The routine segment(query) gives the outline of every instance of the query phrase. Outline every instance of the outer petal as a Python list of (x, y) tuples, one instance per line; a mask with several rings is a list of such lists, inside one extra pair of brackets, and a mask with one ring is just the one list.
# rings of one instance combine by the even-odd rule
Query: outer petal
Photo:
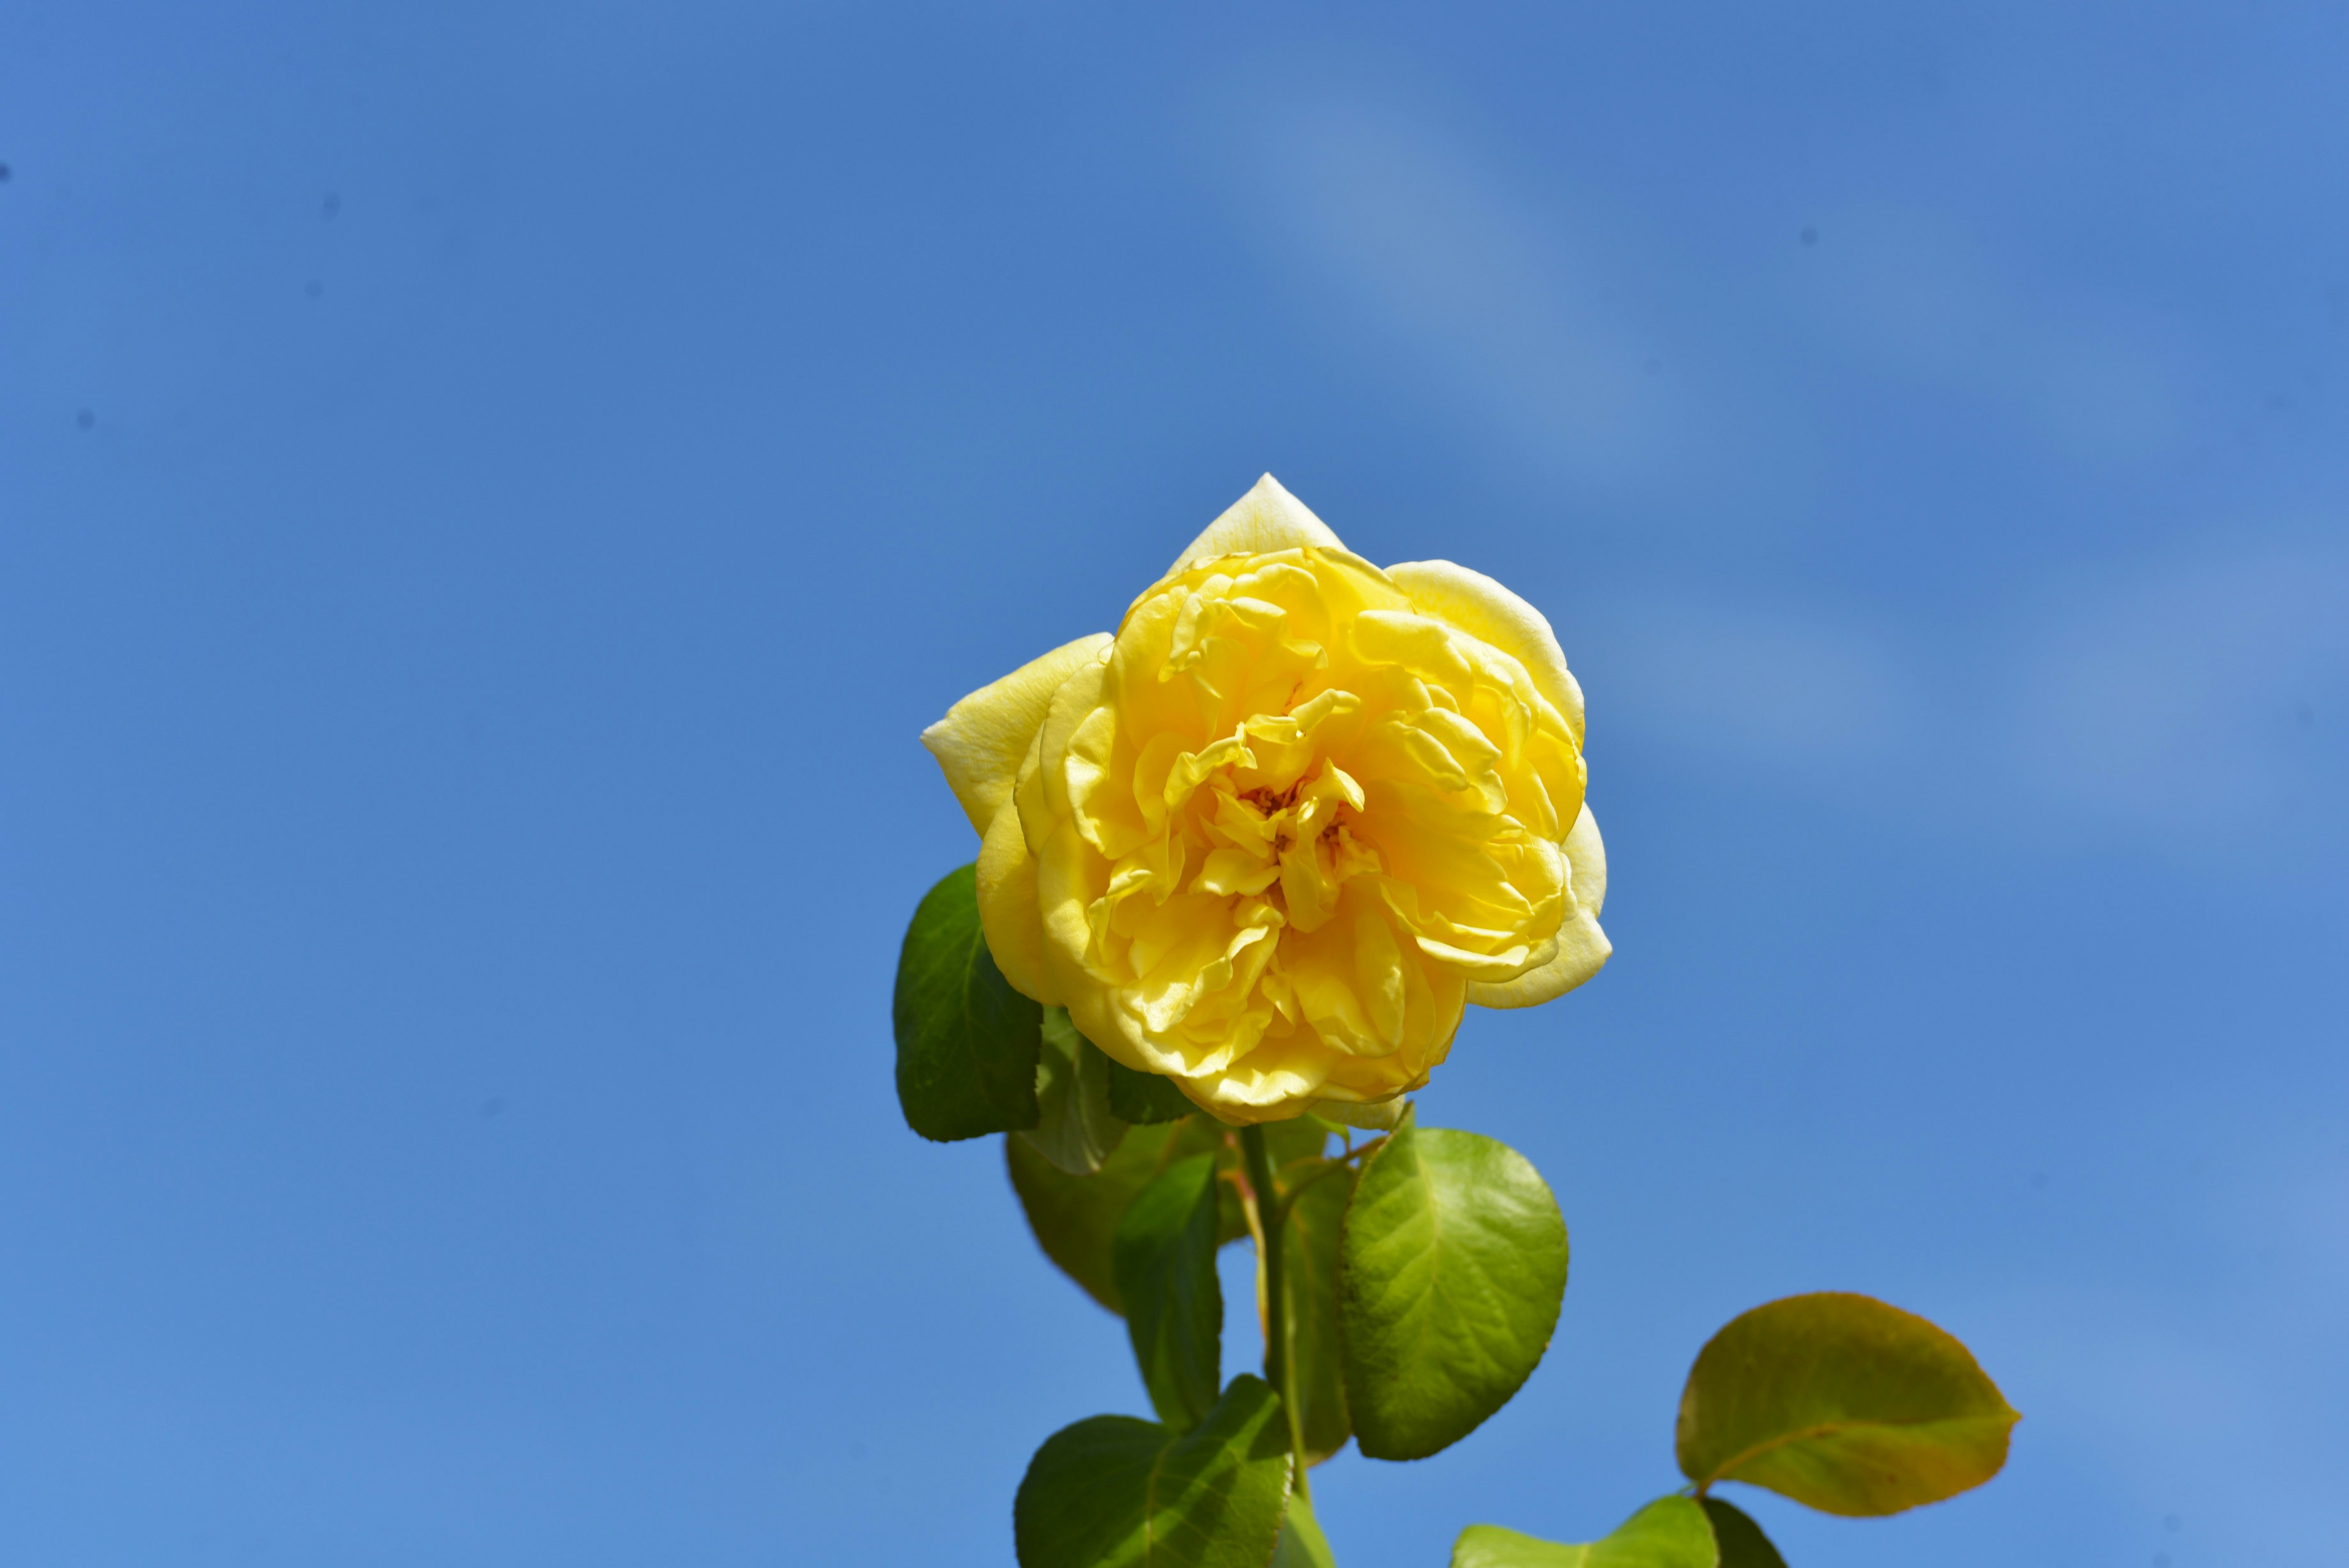
[(983, 933), (995, 964), (1016, 991), (1046, 1005), (1061, 1005), (1061, 998), (1048, 978), (1037, 883), (1038, 862), (1027, 845), (1016, 805), (1006, 802), (985, 835), (976, 870), (978, 900)]
[(1235, 554), (1263, 554), (1308, 545), (1343, 550), (1338, 535), (1267, 472), (1249, 492), (1217, 518), (1185, 550), (1161, 580), (1174, 576), (1196, 563)]
[(1054, 692), (1073, 672), (1098, 659), (1112, 639), (1109, 633), (1097, 633), (1063, 645), (955, 703), (946, 717), (926, 729), (920, 738), (936, 758), (976, 831), (986, 836), (1000, 807), (1010, 796), (1017, 773), (1047, 714)]
[(1087, 859), (1092, 853), (1071, 823), (1051, 824), (1049, 835), (1036, 849), (1038, 902), (1047, 986), (1056, 993), (1081, 1033), (1117, 1062), (1136, 1071), (1157, 1072), (1164, 1068), (1150, 1059), (1130, 1031), (1110, 989), (1087, 971), (1082, 961), (1091, 939), (1087, 907), (1098, 889), (1086, 884)]
[(1386, 568), (1387, 576), (1408, 594), (1417, 607), (1516, 658), (1527, 670), (1537, 688), (1561, 713), (1579, 745), (1585, 733), (1583, 696), (1549, 624), (1538, 610), (1494, 579), (1453, 563), (1440, 560), (1401, 564)]
[(1603, 902), (1607, 878), (1603, 844), (1590, 811), (1586, 806), (1563, 845), (1571, 868), (1571, 887), (1578, 905), (1557, 934), (1558, 954), (1550, 963), (1507, 981), (1469, 983), (1466, 1000), (1475, 1004), (1495, 1009), (1528, 1007), (1552, 1000), (1593, 977), (1611, 955), (1611, 945), (1596, 919)]

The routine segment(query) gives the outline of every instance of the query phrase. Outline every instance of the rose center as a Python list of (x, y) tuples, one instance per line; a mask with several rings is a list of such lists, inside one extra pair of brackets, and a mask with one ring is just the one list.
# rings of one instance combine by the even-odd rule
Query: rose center
[[(1365, 802), (1360, 784), (1326, 758), (1284, 786), (1263, 784), (1243, 787), (1231, 768), (1223, 771), (1202, 795), (1195, 824), (1209, 850), (1192, 885), (1195, 890), (1232, 898), (1240, 906), (1267, 905), (1279, 912), (1279, 924), (1302, 933), (1315, 930), (1333, 915), (1344, 884), (1356, 876), (1381, 869), (1376, 847), (1357, 831)], [(1241, 909), (1241, 924), (1258, 924)]]

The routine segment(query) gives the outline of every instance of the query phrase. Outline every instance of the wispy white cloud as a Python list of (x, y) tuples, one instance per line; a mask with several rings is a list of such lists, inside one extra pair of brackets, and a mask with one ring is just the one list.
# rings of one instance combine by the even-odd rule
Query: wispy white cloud
[[(1733, 528), (1765, 488), (1802, 483), (1834, 454), (1785, 389), (1789, 357), (1826, 354), (1847, 381), (1936, 389), (1976, 402), (2071, 462), (2158, 464), (2187, 427), (2188, 357), (2155, 321), (2116, 299), (2049, 296), (1953, 214), (1909, 203), (1854, 204), (1822, 219), (1820, 242), (1754, 269), (1732, 309), (1708, 309), (1637, 223), (1566, 180), (1535, 179), (1420, 94), (1319, 67), (1228, 89), (1216, 123), (1253, 227), (1340, 332), (1364, 337), (1493, 453), (1576, 496), (1598, 488), (1651, 500), (1676, 492), (1681, 510)], [(1653, 577), (1648, 592), (1598, 595), (1578, 618), (1577, 658), (1603, 648), (1593, 715), (1714, 765), (1725, 760), (1889, 810), (1910, 806), (1949, 823), (2020, 825), (2054, 834), (2112, 834), (2196, 858), (2296, 843), (2349, 844), (2336, 805), (2349, 784), (2349, 537), (2340, 529), (2282, 540), (2212, 528), (2200, 556), (2159, 566), (2124, 562), (2043, 595), (2017, 623), (2007, 605), (1918, 628), (1870, 618), (1871, 606), (1798, 605)], [(1650, 373), (1660, 344), (1708, 344), (1702, 372)]]
[[(1830, 607), (1661, 588), (1599, 594), (1571, 618), (1596, 725), (1627, 732), (1703, 767), (1730, 764), (1870, 809), (1927, 813), (1946, 825), (2104, 840), (2204, 866), (2221, 861), (2247, 870), (2336, 863), (2349, 831), (2349, 545), (2307, 537), (2262, 540), (2042, 590), (2016, 631), (1992, 618), (1912, 633)], [(1930, 647), (1974, 636), (1976, 652), (1961, 661), (1930, 658)]]
[(1557, 479), (1604, 483), (1652, 472), (1668, 450), (1671, 416), (1663, 385), (1650, 370), (1655, 338), (1637, 322), (1603, 257), (1620, 263), (1623, 235), (1577, 244), (1605, 222), (1590, 213), (1568, 214), (1518, 189), (1458, 135), (1381, 101), (1293, 85), (1280, 94), (1252, 95), (1244, 145), (1235, 149), (1257, 224), (1320, 294), (1334, 296), (1352, 321), (1396, 346), (1431, 383), (1434, 403), (1508, 441), (1519, 456)]
[(1920, 386), (1961, 397), (2068, 462), (2099, 467), (2167, 462), (2186, 427), (2190, 368), (2182, 348), (2153, 317), (2112, 296), (2051, 296), (1953, 212), (1911, 203), (1857, 201), (1832, 213), (1816, 247), (1786, 246), (1773, 264), (1747, 255), (1733, 278), (1681, 251), (1628, 208), (1564, 179), (1536, 179), (1449, 119), (1414, 108), (1415, 96), (1310, 70), (1230, 95), (1245, 110), (1216, 117), (1231, 186), (1247, 199), (1248, 227), (1349, 333), (1385, 344), (1426, 383), (1430, 408), (1457, 416), (1540, 477), (1574, 488), (1635, 486), (1643, 496), (1730, 480), (1736, 494), (1708, 493), (1728, 523), (1764, 489), (1803, 488), (1837, 440), (1830, 416), (1810, 403), (1808, 374), (1825, 365), (1844, 381), (1904, 394)]

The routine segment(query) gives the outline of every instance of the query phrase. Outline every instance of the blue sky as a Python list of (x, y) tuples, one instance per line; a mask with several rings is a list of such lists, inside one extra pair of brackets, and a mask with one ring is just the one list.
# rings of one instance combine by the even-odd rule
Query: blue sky
[(1473, 1018), (1422, 1116), (1507, 1138), (1557, 1189), (1576, 1252), (1559, 1336), (1517, 1402), (1433, 1462), (1328, 1466), (1317, 1495), (1346, 1568), (1437, 1563), (1467, 1521), (1587, 1538), (1668, 1486), (1677, 1386), (1704, 1335), (1745, 1305), (1808, 1288), (1872, 1291), (1957, 1331), (2026, 1413), (2006, 1475), (1951, 1505), (1865, 1524), (1754, 1502), (1793, 1563), (2330, 1564), (2349, 1395), (2349, 1063), (2343, 1049), (2349, 896), (2349, 14), (2336, 5), (1257, 6), (163, 5), (26, 2), (0, 51), (0, 1546), (11, 1561), (82, 1564), (1009, 1563), (1009, 1497), (1032, 1447), (1068, 1420), (1143, 1406), (1118, 1328), (1033, 1253), (990, 1145), (924, 1146), (895, 1116), (885, 1000), (899, 933), (920, 891), (975, 846), (915, 734), (963, 691), (1115, 616), (1195, 530), (1268, 469), (1374, 560), (1447, 556), (1501, 576), (1548, 612), (1590, 697), (1591, 796), (1609, 841), (1611, 967), (1556, 1007)]

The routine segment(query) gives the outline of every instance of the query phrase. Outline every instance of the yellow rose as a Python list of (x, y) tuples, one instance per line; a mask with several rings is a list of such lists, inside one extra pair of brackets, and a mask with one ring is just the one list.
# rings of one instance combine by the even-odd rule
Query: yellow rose
[(1268, 475), (1216, 520), (1128, 610), (1118, 630), (1071, 642), (961, 701), (922, 735), (981, 838), (977, 889), (987, 945), (1011, 985), (1041, 1002), (1066, 1007), (1081, 1033), (1125, 1066), (1164, 1075), (1220, 1119), (1246, 1124), (1383, 1102), (1421, 1086), (1447, 1051), (1467, 1004), (1518, 1008), (1548, 1001), (1596, 974), (1611, 950), (1597, 921), (1606, 882), (1602, 843), (1584, 803), (1582, 696), (1545, 618), (1494, 580), (1444, 561), (1379, 568), (1350, 553), (1326, 525)]

